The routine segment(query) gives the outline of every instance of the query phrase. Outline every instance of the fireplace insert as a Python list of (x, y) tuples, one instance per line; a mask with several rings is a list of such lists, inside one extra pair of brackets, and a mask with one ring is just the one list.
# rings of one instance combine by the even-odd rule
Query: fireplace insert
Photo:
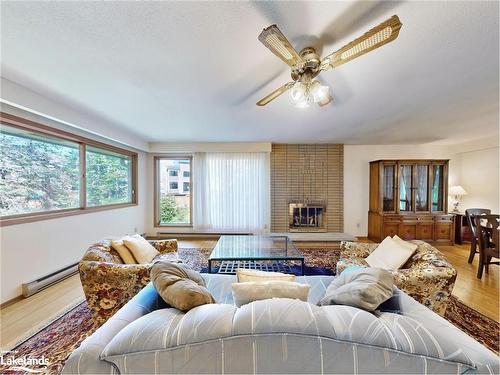
[(291, 232), (295, 231), (318, 232), (325, 231), (323, 216), (325, 210), (325, 206), (321, 204), (299, 203), (293, 202), (295, 203), (289, 203), (289, 229)]

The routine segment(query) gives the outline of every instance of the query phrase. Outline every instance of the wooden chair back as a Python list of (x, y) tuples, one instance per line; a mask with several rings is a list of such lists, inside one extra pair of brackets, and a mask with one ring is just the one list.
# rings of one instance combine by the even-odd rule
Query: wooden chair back
[(500, 215), (480, 215), (474, 216), (475, 224), (477, 229), (479, 252), (488, 253), (484, 255), (491, 256), (498, 258), (500, 257), (499, 229), (500, 227)]
[(470, 230), (473, 237), (473, 238), (477, 238), (478, 236), (476, 228), (476, 223), (474, 219), (474, 216), (483, 215), (487, 215), (491, 214), (491, 210), (489, 209), (475, 208), (470, 208), (472, 209), (467, 209), (466, 208), (465, 213)]

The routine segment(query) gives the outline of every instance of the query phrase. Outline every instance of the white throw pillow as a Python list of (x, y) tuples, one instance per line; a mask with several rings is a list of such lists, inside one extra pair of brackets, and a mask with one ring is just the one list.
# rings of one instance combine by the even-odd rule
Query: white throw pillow
[(277, 272), (270, 272), (257, 270), (245, 269), (240, 269), (236, 270), (237, 279), (238, 283), (245, 282), (270, 281), (273, 280), (294, 282), (296, 277), (296, 276), (292, 274), (288, 274)]
[(386, 269), (387, 270), (396, 270), (403, 266), (416, 250), (411, 250), (410, 248), (399, 243), (390, 237), (389, 236), (384, 239), (374, 251), (365, 259), (370, 267)]
[(154, 258), (160, 253), (146, 240), (138, 234), (131, 236), (127, 236), (123, 238), (123, 242), (130, 251), (139, 264), (151, 263)]
[(414, 252), (417, 248), (419, 246), (415, 244), (404, 240), (399, 237), (400, 236), (395, 235), (392, 237), (394, 241), (395, 241), (401, 245), (406, 247)]
[(285, 298), (298, 299), (303, 301), (307, 301), (310, 288), (310, 285), (293, 282), (283, 281), (275, 281), (255, 282), (233, 283), (232, 288), (233, 300), (236, 306), (241, 306), (249, 303), (253, 301), (275, 298)]
[(111, 247), (118, 252), (125, 264), (137, 264), (137, 262), (133, 256), (130, 250), (127, 248), (122, 239), (118, 240), (112, 240), (111, 243)]
[(334, 279), (327, 288), (325, 295), (320, 301), (319, 305), (331, 305), (338, 304), (351, 306), (363, 309), (367, 311), (373, 311), (382, 303), (389, 299), (393, 294), (393, 277), (391, 273), (386, 270), (378, 268), (363, 268), (344, 273)]

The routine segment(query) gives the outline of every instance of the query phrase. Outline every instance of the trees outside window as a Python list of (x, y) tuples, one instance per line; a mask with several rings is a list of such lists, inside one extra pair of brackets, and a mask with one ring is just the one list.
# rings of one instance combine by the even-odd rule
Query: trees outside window
[(74, 143), (61, 141), (54, 138), (42, 137), (20, 130), (2, 125), (0, 136), (1, 141), (0, 156), (0, 212), (2, 217), (5, 216), (80, 207), (80, 200), (79, 191), (80, 187), (79, 156), (79, 145)]
[(92, 147), (88, 147), (86, 153), (87, 199), (88, 206), (97, 206), (130, 202), (132, 194), (132, 162), (131, 157)]
[(110, 146), (26, 120), (2, 113), (0, 132), (0, 209), (1, 225), (7, 225), (33, 221), (79, 213), (92, 209), (132, 204), (136, 204), (135, 181), (137, 154)]

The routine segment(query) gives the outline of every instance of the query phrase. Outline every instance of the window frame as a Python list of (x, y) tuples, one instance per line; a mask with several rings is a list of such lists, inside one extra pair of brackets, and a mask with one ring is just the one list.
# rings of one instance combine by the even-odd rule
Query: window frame
[[(192, 177), (193, 159), (192, 154), (173, 154), (171, 155), (158, 155), (154, 156), (153, 160), (154, 164), (154, 208), (153, 227), (158, 228), (178, 227), (193, 228), (193, 210)], [(190, 164), (190, 170), (189, 183), (191, 188), (189, 192), (190, 194), (190, 205), (189, 209), (190, 215), (190, 219), (189, 223), (174, 223), (162, 224), (160, 218), (160, 211), (159, 207), (160, 201), (160, 189), (159, 185), (160, 181), (159, 175), (160, 171), (159, 164), (161, 160), (178, 160), (180, 159), (189, 160)]]
[[(80, 207), (12, 215), (0, 216), (0, 227), (11, 225), (27, 223), (75, 215), (114, 209), (134, 206), (138, 205), (137, 177), (138, 153), (94, 140), (30, 120), (3, 112), (0, 112), (0, 121), (5, 125), (27, 131), (59, 139), (76, 143), (79, 149), (79, 153), (80, 169), (79, 173), (80, 179)], [(99, 148), (121, 154), (131, 158), (131, 175), (132, 193), (131, 202), (87, 207), (86, 194), (86, 147), (88, 146)]]

